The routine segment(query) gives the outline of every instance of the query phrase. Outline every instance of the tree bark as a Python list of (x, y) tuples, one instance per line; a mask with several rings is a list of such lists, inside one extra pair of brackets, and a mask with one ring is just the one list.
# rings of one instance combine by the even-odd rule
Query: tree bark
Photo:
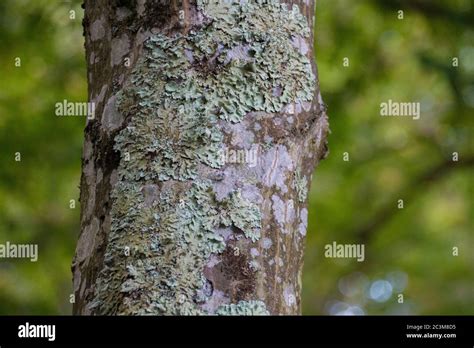
[(299, 314), (301, 309), (301, 279), (307, 219), (307, 194), (315, 166), (326, 155), (327, 117), (320, 95), (313, 49), (314, 1), (243, 1), (185, 0), (97, 1), (85, 0), (84, 34), (88, 69), (89, 100), (95, 104), (95, 117), (86, 124), (82, 163), (81, 194), (81, 231), (72, 267), (75, 298), (74, 313), (100, 315)]

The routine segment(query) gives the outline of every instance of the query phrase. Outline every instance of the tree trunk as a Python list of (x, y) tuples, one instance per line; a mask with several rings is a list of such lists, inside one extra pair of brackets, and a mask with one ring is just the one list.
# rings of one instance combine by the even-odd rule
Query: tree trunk
[(81, 231), (72, 267), (75, 297), (74, 313), (99, 315), (274, 314), (299, 314), (304, 242), (307, 223), (307, 194), (314, 166), (326, 155), (327, 119), (319, 91), (313, 48), (314, 1), (302, 0), (281, 2), (274, 0), (243, 1), (187, 0), (96, 1), (86, 0), (84, 26), (90, 102), (95, 102), (95, 118), (88, 121), (85, 131), (81, 185)]

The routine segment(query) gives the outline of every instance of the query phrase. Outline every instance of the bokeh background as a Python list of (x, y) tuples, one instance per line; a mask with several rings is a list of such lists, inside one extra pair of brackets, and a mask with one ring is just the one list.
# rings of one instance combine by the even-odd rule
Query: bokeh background
[[(474, 150), (472, 141), (474, 97), (474, 5), (472, 0), (357, 0), (319, 0), (317, 5), (316, 52), (323, 98), (328, 107), (332, 133), (329, 139), (330, 155), (315, 171), (310, 195), (309, 217), (303, 286), (303, 314), (474, 314), (474, 235), (473, 178)], [(54, 104), (63, 100), (83, 102), (87, 100), (87, 86), (81, 21), (83, 14), (80, 1), (38, 0), (1, 0), (0, 8), (0, 243), (38, 243), (39, 262), (0, 259), (0, 314), (71, 314), (69, 296), (72, 291), (70, 267), (79, 229), (79, 186), (84, 117), (56, 117)], [(404, 117), (381, 117), (379, 104), (388, 100), (421, 102), (421, 120)], [(364, 243), (366, 260), (324, 258), (324, 245), (333, 243)], [(459, 153), (459, 161), (452, 162), (453, 151)], [(404, 209), (398, 209), (398, 199), (404, 199)], [(21, 58), (21, 67), (14, 66), (16, 57)], [(21, 161), (15, 161), (16, 152), (21, 152)], [(349, 58), (349, 66), (343, 66), (343, 58)], [(453, 67), (453, 58), (458, 58), (459, 66)], [(453, 247), (458, 247), (459, 255), (453, 256)], [(399, 294), (403, 294), (403, 303), (399, 303)]]

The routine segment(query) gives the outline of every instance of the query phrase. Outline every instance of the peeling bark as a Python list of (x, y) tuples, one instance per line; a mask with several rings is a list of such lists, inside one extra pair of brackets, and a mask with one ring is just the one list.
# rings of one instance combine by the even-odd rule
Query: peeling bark
[[(141, 84), (133, 82), (140, 70), (148, 73), (150, 57), (168, 49), (168, 37), (176, 43), (201, 45), (223, 28), (211, 29), (213, 20), (227, 15), (208, 0), (190, 1), (149, 0), (97, 2), (86, 0), (84, 24), (88, 70), (89, 100), (96, 104), (96, 118), (87, 122), (83, 152), (81, 187), (81, 231), (72, 267), (75, 297), (74, 314), (299, 314), (301, 309), (301, 277), (307, 220), (307, 193), (314, 168), (326, 154), (327, 118), (319, 90), (313, 47), (313, 33), (306, 37), (297, 31), (289, 39), (292, 47), (302, 57), (308, 57), (315, 79), (309, 100), (300, 92), (276, 111), (268, 112), (270, 106), (261, 105), (256, 92), (244, 105), (243, 118), (234, 112), (220, 114), (214, 107), (209, 113), (196, 111), (196, 115), (213, 124), (208, 133), (218, 133), (220, 137), (215, 146), (228, 150), (226, 163), (212, 163), (213, 153), (206, 153), (206, 159), (190, 154), (190, 172), (170, 167), (160, 157), (164, 141), (171, 144), (170, 150), (182, 155), (183, 132), (171, 127), (157, 138), (159, 145), (138, 166), (128, 152), (136, 142), (127, 136), (147, 120), (147, 109), (173, 113), (171, 120), (177, 120), (177, 129), (184, 129), (177, 106), (187, 107), (188, 99), (174, 103), (184, 93), (173, 90), (186, 82), (186, 75), (199, 76), (196, 96), (189, 97), (200, 105), (205, 98), (198, 94), (205, 84), (215, 86), (232, 66), (237, 65), (239, 77), (253, 82), (256, 68), (249, 50), (256, 40), (262, 40), (263, 35), (250, 22), (241, 27), (256, 31), (239, 44), (216, 45), (214, 52), (197, 54), (193, 49), (176, 48), (183, 57), (185, 75), (164, 79), (162, 103), (149, 105)], [(314, 0), (286, 1), (288, 9), (264, 2), (254, 6), (265, 20), (259, 23), (272, 29), (270, 13), (301, 14), (309, 28), (313, 28)], [(172, 214), (191, 214), (190, 223), (170, 225), (164, 221)], [(274, 103), (281, 100), (286, 87), (275, 84), (271, 91), (256, 90), (270, 95)], [(256, 154), (254, 163), (238, 163), (227, 157), (231, 154)], [(197, 229), (204, 242), (181, 232), (196, 221), (200, 221)], [(192, 148), (196, 151), (213, 147), (199, 137), (204, 143)], [(175, 235), (168, 236), (170, 226), (179, 227)], [(297, 27), (301, 21), (297, 17), (287, 21)], [(258, 212), (258, 225), (248, 215)], [(292, 72), (290, 60), (282, 74)], [(196, 32), (205, 38), (196, 39)], [(207, 82), (206, 76), (216, 77)], [(166, 97), (173, 101), (169, 107)], [(230, 100), (231, 94), (222, 96)], [(152, 173), (151, 167), (160, 169)]]

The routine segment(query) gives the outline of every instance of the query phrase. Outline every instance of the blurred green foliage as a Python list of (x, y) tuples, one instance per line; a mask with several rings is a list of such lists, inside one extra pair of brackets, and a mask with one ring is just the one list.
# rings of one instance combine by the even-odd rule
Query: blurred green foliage
[[(444, 1), (402, 0), (382, 1), (320, 0), (317, 7), (315, 43), (323, 98), (328, 106), (332, 133), (329, 140), (330, 156), (316, 169), (310, 194), (308, 239), (303, 284), (303, 309), (305, 314), (453, 314), (474, 312), (473, 195), (472, 175), (473, 151), (471, 136), (474, 101), (474, 31), (469, 20), (474, 9), (471, 0)], [(0, 314), (71, 314), (69, 296), (72, 291), (70, 267), (79, 228), (79, 185), (84, 117), (56, 117), (54, 106), (58, 101), (87, 101), (87, 85), (81, 21), (83, 14), (80, 1), (20, 0), (2, 0), (0, 4), (0, 182), (0, 243), (38, 243), (40, 259), (35, 263), (19, 260), (0, 260)], [(390, 99), (397, 101), (420, 101), (422, 107), (421, 120), (379, 116), (379, 104)], [(324, 258), (324, 245), (333, 243), (365, 243), (366, 259), (360, 263), (353, 259)], [(452, 67), (452, 57), (459, 57), (459, 68)], [(453, 152), (459, 152), (459, 162), (451, 162)], [(404, 199), (404, 209), (397, 209), (397, 199)], [(397, 303), (399, 293), (404, 293), (404, 304)], [(459, 256), (451, 255), (454, 246), (459, 247)], [(404, 10), (404, 19), (397, 19), (399, 9)], [(349, 67), (343, 67), (343, 57), (349, 58)], [(21, 58), (21, 67), (14, 66), (16, 57)], [(75, 209), (70, 208), (70, 199), (77, 201)], [(21, 161), (15, 161), (16, 152), (21, 152)], [(349, 153), (349, 161), (343, 161), (344, 152)]]
[[(474, 314), (473, 194), (472, 167), (474, 163), (472, 142), (474, 95), (474, 32), (472, 22), (474, 7), (472, 1), (368, 1), (332, 0), (318, 2), (316, 14), (316, 52), (323, 98), (328, 107), (332, 134), (329, 139), (330, 156), (315, 171), (310, 198), (308, 239), (303, 282), (303, 309), (306, 314)], [(366, 260), (360, 263), (353, 259), (331, 259), (324, 256), (324, 245), (334, 242), (351, 244), (360, 243), (365, 245)], [(403, 117), (380, 117), (380, 103), (389, 101), (421, 102), (421, 116), (419, 120)], [(453, 152), (459, 152), (459, 162), (452, 162)], [(453, 67), (453, 57), (459, 58), (459, 67)], [(349, 67), (342, 66), (344, 57), (349, 58)], [(398, 209), (398, 199), (403, 199), (404, 209)], [(459, 256), (453, 256), (453, 247), (459, 247)], [(403, 294), (403, 303), (398, 302), (398, 294)], [(350, 161), (343, 161), (346, 151)]]
[[(72, 291), (72, 279), (70, 268), (79, 229), (79, 186), (83, 133), (85, 117), (56, 117), (54, 104), (65, 99), (72, 101), (87, 101), (86, 71), (81, 23), (83, 12), (78, 2), (8, 0), (0, 2), (0, 62), (0, 191), (0, 244), (8, 241), (12, 243), (39, 244), (39, 258), (37, 263), (19, 259), (0, 260), (0, 314), (70, 314), (72, 308), (69, 302), (69, 296)], [(70, 209), (70, 199), (76, 200), (76, 209)], [(21, 67), (14, 66), (16, 57), (21, 58)], [(15, 155), (18, 151), (21, 155), (21, 161), (15, 161)], [(75, 20), (70, 19), (70, 10), (75, 10)]]

